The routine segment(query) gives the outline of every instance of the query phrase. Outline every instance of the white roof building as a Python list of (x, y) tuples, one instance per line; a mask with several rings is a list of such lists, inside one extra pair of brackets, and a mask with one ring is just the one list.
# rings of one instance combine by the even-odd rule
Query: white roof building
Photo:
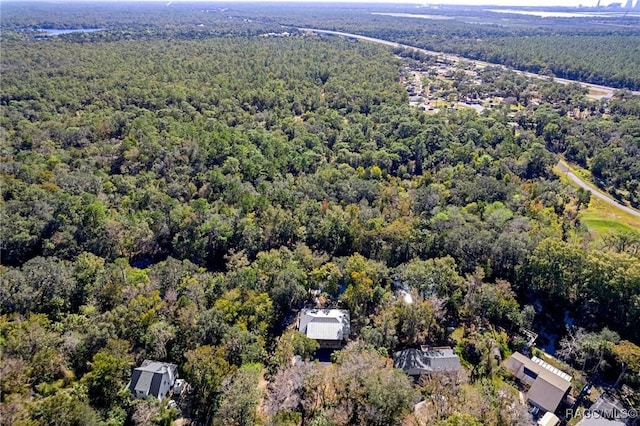
[(321, 347), (340, 347), (342, 343), (350, 335), (350, 319), (349, 312), (345, 310), (331, 309), (302, 309), (299, 321), (299, 330), (307, 336), (318, 341)]

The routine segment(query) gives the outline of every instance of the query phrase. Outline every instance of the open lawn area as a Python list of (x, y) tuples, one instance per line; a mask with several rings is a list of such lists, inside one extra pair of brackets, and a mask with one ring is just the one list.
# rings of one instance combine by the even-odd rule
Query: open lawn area
[(609, 204), (604, 202), (598, 198), (592, 197), (588, 208), (582, 211), (580, 218), (583, 224), (585, 224), (594, 238), (598, 237), (609, 232), (636, 230), (640, 230), (640, 219), (620, 210)]

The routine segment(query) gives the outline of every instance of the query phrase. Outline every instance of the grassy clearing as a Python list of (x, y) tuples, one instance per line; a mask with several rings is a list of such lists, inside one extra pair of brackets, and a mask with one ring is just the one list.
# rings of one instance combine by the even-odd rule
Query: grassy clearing
[[(601, 236), (611, 232), (615, 232), (633, 230), (640, 230), (640, 218), (634, 216), (610, 204), (605, 202), (592, 195), (590, 203), (588, 208), (581, 211), (580, 216), (580, 220), (588, 229), (594, 240), (598, 240)], [(586, 181), (586, 183), (595, 188), (595, 186), (589, 182), (591, 176), (588, 171), (571, 166), (563, 162), (565, 166), (569, 167), (573, 173)], [(558, 168), (554, 169), (562, 181), (578, 188), (578, 185), (569, 179)]]
[(594, 238), (598, 237), (609, 232), (614, 232), (634, 230), (640, 230), (640, 219), (621, 210), (597, 198), (592, 197), (588, 208), (581, 213), (580, 219), (587, 227)]

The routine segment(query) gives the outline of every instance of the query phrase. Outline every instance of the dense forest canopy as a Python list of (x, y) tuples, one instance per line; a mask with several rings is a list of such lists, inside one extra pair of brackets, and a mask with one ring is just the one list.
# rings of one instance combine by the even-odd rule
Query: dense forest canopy
[[(495, 13), (480, 7), (427, 7), (419, 8), (396, 5), (365, 6), (347, 5), (325, 13), (314, 9), (302, 11), (282, 8), (267, 22), (283, 22), (290, 25), (345, 31), (398, 42), (432, 50), (456, 53), (474, 59), (479, 59), (537, 73), (543, 70), (559, 77), (640, 91), (640, 19), (637, 15), (621, 16), (613, 21), (606, 17), (543, 18), (513, 14)], [(415, 18), (383, 15), (396, 13), (413, 14)], [(434, 19), (417, 18), (425, 15)]]
[[(623, 383), (635, 390), (639, 387), (640, 237), (636, 231), (612, 233), (595, 240), (579, 219), (589, 200), (589, 194), (565, 183), (552, 171), (560, 155), (584, 167), (621, 199), (639, 205), (639, 98), (623, 91), (608, 103), (587, 100), (583, 88), (530, 79), (493, 67), (480, 72), (483, 89), (501, 98), (514, 97), (519, 107), (499, 106), (479, 114), (470, 109), (445, 109), (432, 115), (411, 107), (402, 78), (408, 66), (423, 66), (427, 60), (402, 59), (385, 46), (299, 33), (280, 15), (293, 13), (285, 7), (272, 13), (189, 5), (79, 6), (3, 4), (0, 104), (2, 256), (0, 298), (0, 416), (11, 424), (169, 424), (178, 413), (164, 402), (132, 400), (125, 388), (133, 367), (148, 359), (171, 361), (193, 387), (191, 416), (209, 424), (397, 424), (408, 416), (416, 399), (446, 394), (452, 404), (433, 411), (426, 424), (524, 424), (526, 416), (491, 354), (495, 346), (503, 356), (524, 347), (523, 330), (545, 328), (558, 338), (559, 355), (587, 375), (614, 378), (626, 367)], [(319, 345), (294, 329), (300, 308), (319, 305), (344, 308), (350, 312), (353, 344), (334, 354), (330, 367), (289, 363), (293, 356), (310, 359)], [(415, 386), (401, 370), (390, 368), (393, 351), (423, 344), (454, 344), (470, 377), (431, 380)], [(37, 39), (27, 28), (99, 28), (103, 31)], [(449, 83), (458, 93), (471, 94), (462, 69)], [(408, 305), (396, 296), (399, 283), (416, 301)], [(568, 111), (592, 111), (584, 119), (570, 120)], [(577, 327), (567, 333), (566, 318)], [(303, 12), (296, 22), (310, 22)]]
[[(152, 33), (176, 36), (200, 37), (215, 34), (248, 34), (265, 29), (276, 30), (283, 25), (293, 28), (302, 26), (355, 32), (429, 49), (456, 53), (475, 59), (479, 59), (537, 73), (544, 70), (560, 77), (640, 91), (640, 19), (635, 15), (621, 15), (614, 20), (606, 16), (562, 17), (543, 17), (500, 13), (480, 7), (408, 8), (403, 5), (338, 4), (328, 9), (321, 4), (292, 5), (282, 4), (275, 7), (269, 4), (186, 3), (178, 2), (169, 7), (152, 3), (110, 5), (106, 3), (77, 4), (71, 16), (63, 5), (7, 3), (1, 17), (4, 29), (45, 28), (108, 28), (119, 31), (120, 36), (143, 36)], [(422, 19), (380, 15), (380, 13), (405, 13), (431, 16), (435, 19)], [(216, 28), (195, 26), (214, 18)], [(258, 20), (262, 27), (246, 24)], [(151, 14), (154, 20), (144, 20)]]

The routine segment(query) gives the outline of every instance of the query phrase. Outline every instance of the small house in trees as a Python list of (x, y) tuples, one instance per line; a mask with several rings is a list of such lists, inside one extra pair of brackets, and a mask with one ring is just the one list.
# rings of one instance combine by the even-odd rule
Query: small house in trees
[(558, 408), (560, 404), (567, 396), (571, 387), (571, 376), (536, 357), (530, 359), (519, 352), (516, 352), (509, 357), (505, 363), (505, 367), (523, 384), (528, 387), (527, 395), (527, 399), (530, 404), (544, 412), (550, 412), (554, 413)]
[(414, 348), (396, 352), (393, 357), (394, 361), (394, 367), (404, 370), (409, 376), (416, 377), (429, 374), (443, 372), (458, 372), (460, 369), (460, 362), (458, 357), (450, 347), (430, 347), (424, 346), (419, 349)]
[(350, 333), (350, 316), (348, 311), (335, 309), (303, 309), (300, 315), (298, 327), (299, 331), (303, 333), (309, 338), (316, 340), (319, 344), (321, 348), (341, 348)]
[(170, 395), (177, 377), (177, 365), (155, 361), (145, 360), (140, 367), (135, 368), (128, 386), (134, 398), (145, 399), (150, 395), (158, 399), (162, 399)]

